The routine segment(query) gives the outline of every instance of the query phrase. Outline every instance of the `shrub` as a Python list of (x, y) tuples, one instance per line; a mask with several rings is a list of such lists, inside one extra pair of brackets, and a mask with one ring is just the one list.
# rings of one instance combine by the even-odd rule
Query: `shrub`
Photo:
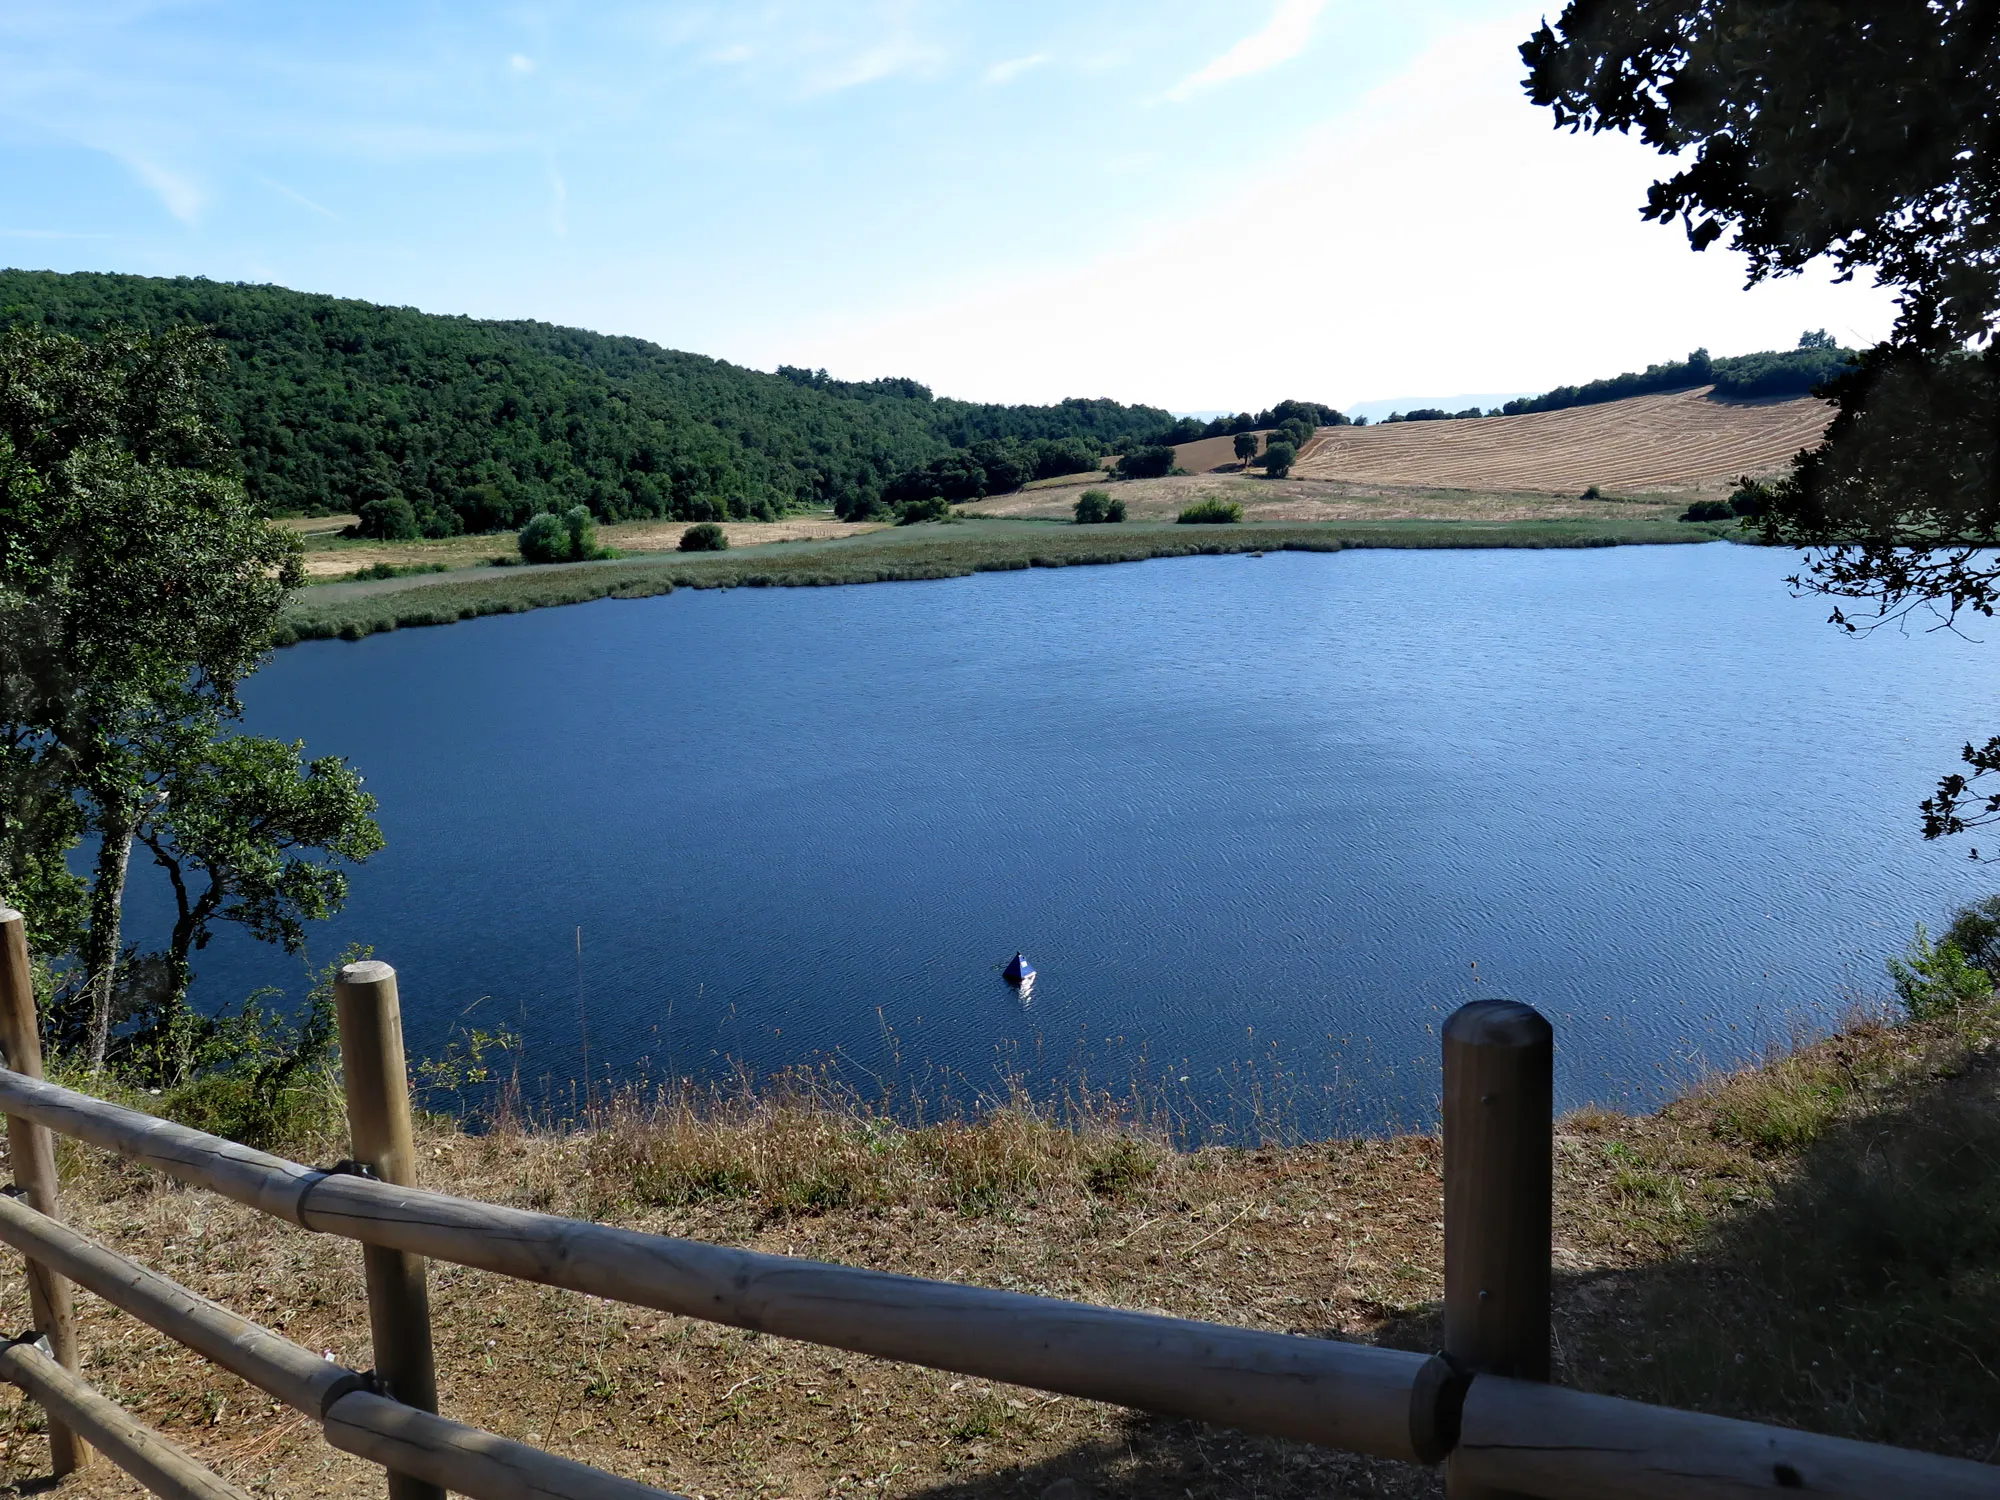
[(590, 560), (604, 555), (597, 545), (596, 522), (587, 507), (579, 505), (565, 511), (562, 518), (569, 545), (569, 554), (572, 560)]
[(1732, 512), (1736, 517), (1753, 518), (1762, 516), (1771, 498), (1770, 487), (1760, 481), (1745, 479), (1731, 495), (1728, 502)]
[(1267, 445), (1259, 462), (1269, 478), (1282, 478), (1286, 476), (1297, 455), (1297, 448), (1290, 442), (1273, 438)]
[(1919, 923), (1904, 959), (1890, 958), (1886, 964), (1902, 1004), (1913, 1019), (1923, 1020), (1959, 1010), (1965, 1006), (1990, 1000), (1995, 990), (1989, 973), (1968, 963), (1965, 953), (1950, 938), (1933, 946), (1924, 925)]
[(398, 541), (418, 539), (422, 533), (414, 510), (407, 498), (397, 495), (368, 501), (358, 508), (356, 532), (362, 537), (379, 540)]
[(1108, 501), (1106, 508), (1105, 521), (1119, 523), (1126, 521), (1127, 512), (1126, 503), (1123, 498), (1113, 498)]
[(906, 501), (898, 506), (896, 524), (900, 526), (946, 520), (951, 516), (950, 500), (941, 495), (933, 495), (924, 499)]
[(1713, 501), (1697, 501), (1690, 505), (1679, 519), (1685, 522), (1708, 522), (1734, 520), (1737, 514), (1729, 501), (1717, 500)]
[(533, 515), (519, 533), (518, 546), (524, 560), (531, 563), (552, 563), (568, 560), (568, 534), (561, 517), (547, 511)]
[(611, 555), (597, 546), (595, 521), (588, 509), (579, 504), (558, 515), (546, 511), (532, 517), (519, 533), (518, 544), (522, 557), (530, 563), (550, 563), (593, 560)]
[(1943, 941), (1959, 949), (1968, 963), (1992, 976), (2000, 967), (2000, 894), (1977, 904), (1959, 909), (1946, 930)]
[[(1112, 501), (1107, 491), (1097, 489), (1083, 491), (1073, 506), (1076, 524), (1097, 524), (1107, 520)], [(1122, 501), (1120, 503), (1122, 520)]]
[(703, 522), (689, 527), (682, 533), (677, 549), (684, 552), (715, 551), (727, 550), (728, 538), (722, 527), (714, 522)]
[(1587, 487), (1580, 497), (1583, 500), (1600, 500), (1604, 498), (1598, 485), (1592, 484)]
[(406, 576), (445, 572), (450, 570), (450, 564), (438, 563), (396, 565), (385, 562), (379, 562), (356, 571), (349, 576), (356, 581), (383, 580)]
[(1164, 445), (1148, 445), (1135, 448), (1118, 459), (1116, 471), (1120, 477), (1129, 478), (1163, 477), (1171, 473), (1175, 466), (1175, 453), (1172, 447)]
[(1184, 508), (1177, 518), (1177, 524), (1232, 524), (1242, 521), (1243, 507), (1238, 503), (1221, 499), (1206, 499)]

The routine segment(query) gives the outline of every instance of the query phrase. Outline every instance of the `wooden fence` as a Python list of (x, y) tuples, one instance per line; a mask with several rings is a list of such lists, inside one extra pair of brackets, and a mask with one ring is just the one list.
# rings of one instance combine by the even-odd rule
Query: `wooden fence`
[[(241, 1492), (82, 1382), (70, 1302), (74, 1282), (319, 1422), (329, 1444), (382, 1465), (395, 1500), (424, 1500), (448, 1490), (482, 1500), (621, 1500), (664, 1492), (438, 1416), (424, 1267), (433, 1258), (634, 1305), (968, 1375), (1402, 1461), (1444, 1465), (1453, 1500), (1538, 1496), (1551, 1500), (1700, 1500), (1769, 1495), (2000, 1500), (2000, 1467), (1579, 1393), (1549, 1384), (1553, 1036), (1530, 1007), (1494, 1000), (1463, 1007), (1444, 1028), (1445, 1351), (1424, 1355), (1098, 1307), (668, 1238), (448, 1196), (415, 1187), (395, 976), (384, 963), (349, 965), (336, 986), (353, 1159), (318, 1170), (44, 1082), (22, 920), (0, 908), (0, 1090), (16, 1184), (0, 1202), (0, 1239), (24, 1255), (35, 1329), (0, 1347), (0, 1375), (46, 1408), (55, 1473), (88, 1463), (92, 1446), (159, 1496), (241, 1500)], [(362, 1242), (376, 1367), (361, 1373), (316, 1355), (65, 1227), (59, 1220), (51, 1131), (74, 1138), (312, 1231)]]

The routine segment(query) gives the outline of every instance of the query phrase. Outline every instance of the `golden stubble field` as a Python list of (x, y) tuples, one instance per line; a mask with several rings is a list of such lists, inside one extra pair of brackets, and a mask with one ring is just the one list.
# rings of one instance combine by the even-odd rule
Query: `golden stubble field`
[(1749, 402), (1719, 400), (1706, 389), (1647, 396), (1547, 413), (1319, 429), (1293, 469), (1298, 477), (1377, 485), (1576, 493), (1594, 484), (1607, 491), (1705, 494), (1732, 484), (1739, 475), (1764, 475), (1781, 470), (1800, 449), (1817, 445), (1833, 409), (1811, 397)]

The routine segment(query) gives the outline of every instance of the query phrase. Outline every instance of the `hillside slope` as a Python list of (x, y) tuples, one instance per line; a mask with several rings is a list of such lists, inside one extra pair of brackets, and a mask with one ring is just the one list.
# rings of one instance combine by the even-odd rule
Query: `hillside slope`
[(940, 399), (911, 379), (843, 383), (801, 368), (769, 374), (631, 339), (542, 324), (447, 317), (265, 286), (89, 273), (0, 271), (0, 327), (28, 324), (87, 337), (109, 323), (152, 329), (189, 324), (211, 328), (231, 356), (218, 395), (222, 418), (237, 438), (247, 487), (267, 512), (321, 514), (399, 495), (409, 500), (426, 536), (516, 527), (535, 511), (584, 503), (603, 519), (760, 517), (877, 494), (888, 476), (982, 438), (1086, 438), (1107, 445), (1170, 425), (1168, 411), (1095, 399), (1014, 408)]
[(1833, 409), (1815, 398), (1743, 402), (1718, 399), (1706, 388), (1529, 414), (1320, 429), (1292, 471), (1297, 477), (1367, 484), (1575, 494), (1591, 484), (1620, 492), (1696, 489), (1781, 469), (1800, 449), (1817, 443)]

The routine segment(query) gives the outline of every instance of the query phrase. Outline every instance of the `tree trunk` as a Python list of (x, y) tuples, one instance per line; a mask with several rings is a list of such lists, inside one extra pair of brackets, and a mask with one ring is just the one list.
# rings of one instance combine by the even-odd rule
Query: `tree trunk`
[(104, 1068), (112, 1019), (111, 1010), (121, 944), (122, 903), (138, 816), (128, 796), (105, 800), (101, 841), (90, 899), (90, 920), (86, 957), (87, 984), (91, 1000), (89, 1043), (91, 1078), (99, 1077)]
[(167, 954), (167, 985), (157, 1021), (161, 1083), (170, 1087), (186, 1082), (192, 1067), (192, 1037), (187, 999), (194, 976), (190, 957), (195, 935), (206, 912), (192, 914), (183, 910), (173, 929)]

